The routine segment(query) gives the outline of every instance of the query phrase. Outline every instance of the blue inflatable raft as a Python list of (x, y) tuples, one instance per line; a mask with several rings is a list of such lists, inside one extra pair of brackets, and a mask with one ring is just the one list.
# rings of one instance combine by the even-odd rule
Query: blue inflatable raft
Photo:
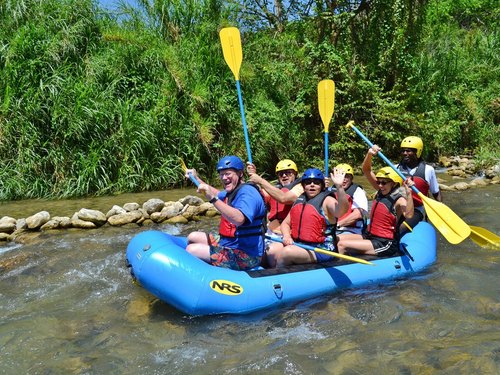
[(375, 265), (367, 265), (341, 260), (320, 264), (300, 265), (279, 269), (266, 269), (251, 271), (236, 271), (212, 266), (186, 252), (186, 239), (157, 231), (146, 231), (135, 236), (128, 245), (126, 255), (132, 276), (149, 292), (161, 300), (190, 315), (229, 314), (243, 314), (265, 309), (270, 309), (330, 293), (340, 289), (358, 287), (379, 283), (410, 276), (425, 269), (436, 261), (436, 232), (430, 224), (421, 221), (412, 231), (401, 238), (401, 243), (407, 250), (406, 254), (388, 258), (364, 257)]

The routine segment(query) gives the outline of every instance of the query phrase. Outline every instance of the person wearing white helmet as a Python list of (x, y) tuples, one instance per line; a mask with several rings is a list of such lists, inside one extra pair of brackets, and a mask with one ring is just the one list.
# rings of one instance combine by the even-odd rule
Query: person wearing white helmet
[(278, 178), (278, 184), (274, 185), (269, 182), (257, 174), (255, 165), (247, 162), (247, 172), (249, 175), (249, 181), (257, 184), (261, 186), (263, 195), (268, 209), (268, 228), (274, 232), (280, 232), (279, 228), (282, 222), (286, 217), (296, 199), (304, 192), (298, 176), (298, 169), (296, 163), (289, 159), (283, 159), (276, 164), (275, 171)]
[(349, 234), (350, 233), (361, 234), (366, 226), (366, 220), (365, 220), (368, 210), (368, 200), (364, 189), (359, 185), (353, 182), (354, 174), (352, 166), (345, 163), (343, 163), (336, 166), (337, 170), (343, 170), (345, 174), (342, 186), (346, 193), (349, 203), (348, 211), (341, 217), (337, 220), (337, 235)]
[[(414, 182), (417, 189), (425, 196), (429, 196), (429, 192), (438, 201), (442, 202), (442, 197), (434, 168), (426, 163), (422, 158), (422, 154), (424, 145), (421, 138), (414, 136), (410, 136), (403, 139), (401, 146), (402, 159), (396, 167), (406, 176), (411, 177)], [(405, 220), (409, 227), (413, 228), (420, 221), (424, 220), (425, 212), (422, 199), (413, 191), (413, 198), (415, 209), (415, 214), (412, 220)], [(404, 232), (407, 228), (401, 228)]]
[(282, 267), (293, 264), (318, 263), (333, 260), (334, 257), (317, 252), (307, 250), (294, 244), (296, 241), (324, 248), (330, 251), (334, 250), (335, 232), (337, 219), (345, 213), (349, 205), (342, 185), (344, 178), (344, 172), (335, 170), (331, 177), (337, 189), (337, 201), (331, 191), (326, 189), (325, 177), (319, 169), (312, 168), (306, 170), (302, 177), (301, 182), (304, 192), (294, 203), (290, 211), (280, 227), (283, 237), (283, 242), (273, 242), (267, 252), (267, 259), (270, 267)]
[(259, 266), (264, 252), (265, 219), (266, 211), (263, 199), (257, 187), (252, 184), (245, 183), (243, 177), (244, 165), (241, 159), (235, 156), (227, 156), (220, 159), (217, 165), (217, 169), (223, 188), (222, 192), (207, 184), (198, 177), (194, 169), (187, 169), (186, 178), (194, 177), (198, 182), (198, 192), (203, 193), (209, 201), (222, 214), (218, 234), (199, 232), (192, 232), (187, 236), (188, 243), (186, 250), (193, 255), (215, 266), (240, 270), (247, 270)]
[[(411, 186), (415, 185), (409, 177), (404, 183), (400, 176), (390, 167), (381, 168), (376, 174), (371, 170), (372, 156), (378, 152), (379, 148), (375, 147), (369, 149), (363, 162), (362, 170), (369, 183), (376, 189), (377, 193), (373, 201), (369, 217), (370, 221), (366, 232), (362, 234), (348, 234), (338, 237), (337, 247), (340, 254), (353, 253), (375, 255), (382, 257), (395, 255), (399, 250), (399, 226), (404, 220), (413, 218), (414, 210)], [(401, 193), (399, 187), (404, 184), (404, 194)]]

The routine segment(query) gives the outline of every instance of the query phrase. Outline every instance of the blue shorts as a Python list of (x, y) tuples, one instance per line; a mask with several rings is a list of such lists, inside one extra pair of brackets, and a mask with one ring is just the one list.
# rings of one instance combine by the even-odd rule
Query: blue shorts
[(235, 270), (249, 270), (260, 265), (261, 257), (257, 256), (258, 257), (249, 256), (246, 252), (242, 250), (219, 246), (219, 236), (211, 233), (206, 235), (207, 237), (210, 248), (210, 261), (212, 265), (219, 267), (227, 268)]
[[(336, 252), (335, 245), (332, 239), (332, 237), (327, 237), (327, 238), (324, 243), (314, 245), (310, 245), (312, 246), (329, 251), (334, 252)], [(339, 258), (318, 252), (315, 252), (316, 259), (318, 263), (326, 262), (329, 261), (336, 260)]]

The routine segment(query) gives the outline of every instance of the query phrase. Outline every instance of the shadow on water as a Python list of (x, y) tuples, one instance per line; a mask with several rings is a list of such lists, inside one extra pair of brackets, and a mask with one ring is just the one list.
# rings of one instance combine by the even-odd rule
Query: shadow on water
[[(315, 373), (348, 374), (371, 373), (407, 374), (428, 373), (499, 373), (500, 350), (499, 327), (500, 309), (498, 275), (499, 252), (481, 248), (468, 240), (458, 245), (450, 245), (439, 235), (438, 262), (425, 272), (413, 278), (338, 293), (302, 302), (280, 310), (259, 312), (246, 316), (189, 317), (157, 299), (133, 283), (125, 265), (124, 252), (127, 244), (134, 235), (149, 228), (130, 227), (118, 228), (107, 227), (92, 231), (70, 231), (41, 234), (32, 244), (0, 246), (0, 344), (2, 356), (0, 373), (111, 373), (226, 374), (239, 373), (302, 374)], [(470, 224), (479, 225), (499, 234), (500, 222), (498, 216), (499, 186), (491, 186), (459, 193), (445, 193), (446, 203)], [(217, 221), (204, 220), (181, 226), (159, 225), (154, 228), (183, 236), (194, 229), (213, 230)]]

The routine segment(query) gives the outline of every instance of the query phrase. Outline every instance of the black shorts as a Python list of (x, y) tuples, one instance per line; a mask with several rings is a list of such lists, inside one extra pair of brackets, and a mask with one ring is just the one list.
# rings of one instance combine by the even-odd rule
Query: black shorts
[(392, 239), (383, 238), (374, 236), (368, 233), (363, 234), (364, 239), (371, 241), (376, 254), (380, 257), (386, 257), (395, 255), (399, 250), (399, 241)]
[[(419, 222), (424, 220), (424, 216), (422, 212), (416, 209), (415, 208), (413, 217), (409, 219), (405, 219), (405, 221), (409, 227), (413, 229)], [(406, 225), (404, 225), (404, 226), (401, 230), (401, 235), (409, 231), (410, 231)]]

